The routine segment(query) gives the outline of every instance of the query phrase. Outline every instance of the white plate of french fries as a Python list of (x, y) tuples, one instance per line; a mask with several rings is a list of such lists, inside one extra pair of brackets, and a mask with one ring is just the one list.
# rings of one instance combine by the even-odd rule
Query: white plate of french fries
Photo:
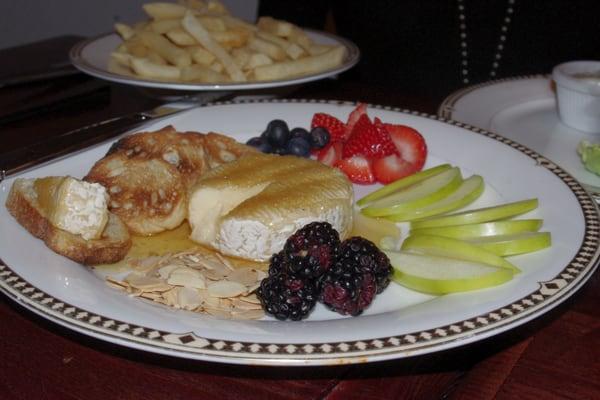
[(301, 28), (289, 22), (268, 17), (260, 17), (256, 24), (246, 22), (231, 15), (221, 3), (214, 1), (187, 0), (181, 3), (147, 3), (142, 7), (150, 19), (131, 25), (120, 23), (115, 24), (115, 33), (107, 34), (78, 43), (70, 52), (71, 62), (80, 70), (98, 78), (121, 83), (162, 89), (199, 91), (260, 89), (299, 84), (336, 75), (350, 68), (358, 62), (360, 55), (359, 49), (350, 41), (332, 34)]

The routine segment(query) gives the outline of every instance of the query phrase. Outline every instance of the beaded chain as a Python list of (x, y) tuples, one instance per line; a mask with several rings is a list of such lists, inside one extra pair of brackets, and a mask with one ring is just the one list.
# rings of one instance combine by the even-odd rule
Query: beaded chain
[[(459, 16), (460, 49), (461, 53), (461, 77), (464, 84), (470, 84), (469, 73), (467, 31), (465, 7), (465, 0), (457, 0), (457, 4)], [(507, 5), (496, 48), (496, 52), (493, 58), (489, 75), (491, 78), (495, 78), (497, 72), (504, 48), (506, 39), (514, 11), (514, 5), (517, 0), (507, 0)]]

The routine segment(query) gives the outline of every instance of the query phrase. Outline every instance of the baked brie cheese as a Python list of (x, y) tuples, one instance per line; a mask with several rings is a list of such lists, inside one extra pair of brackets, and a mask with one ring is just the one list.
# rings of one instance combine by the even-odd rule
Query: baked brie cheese
[(212, 247), (224, 254), (263, 262), (282, 249), (287, 238), (302, 226), (315, 221), (325, 221), (331, 223), (343, 239), (348, 235), (352, 227), (353, 193), (352, 185), (343, 173), (319, 162), (294, 156), (282, 156), (258, 153), (246, 155), (233, 162), (211, 170), (200, 179), (191, 191), (188, 206), (188, 219), (192, 230), (190, 238), (195, 242)]

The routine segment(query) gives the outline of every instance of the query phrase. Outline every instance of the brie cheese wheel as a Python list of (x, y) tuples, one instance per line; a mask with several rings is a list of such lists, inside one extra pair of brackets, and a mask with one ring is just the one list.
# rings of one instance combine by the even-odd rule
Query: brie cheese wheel
[(317, 221), (329, 222), (339, 233), (341, 239), (345, 238), (352, 228), (353, 194), (352, 184), (342, 172), (316, 161), (294, 156), (282, 156), (266, 154), (250, 154), (210, 171), (199, 180), (190, 193), (188, 213), (188, 220), (192, 229), (190, 238), (195, 242), (212, 247), (224, 254), (261, 261), (265, 261), (282, 249), (288, 237), (306, 224)]

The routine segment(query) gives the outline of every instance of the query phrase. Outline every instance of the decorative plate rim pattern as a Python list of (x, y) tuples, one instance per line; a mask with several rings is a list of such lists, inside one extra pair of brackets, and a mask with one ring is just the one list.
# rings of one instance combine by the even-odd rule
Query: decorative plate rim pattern
[[(539, 315), (538, 311), (547, 311), (569, 298), (587, 281), (597, 268), (597, 261), (600, 255), (600, 219), (597, 205), (579, 182), (558, 166), (534, 151), (498, 134), (433, 115), (395, 107), (369, 104), (369, 107), (423, 117), (453, 125), (488, 137), (520, 151), (559, 178), (573, 193), (583, 213), (585, 224), (583, 240), (570, 262), (550, 280), (537, 282), (538, 288), (525, 296), (501, 307), (464, 320), (424, 330), (393, 336), (358, 339), (359, 340), (303, 343), (272, 343), (226, 340), (199, 336), (191, 332), (171, 332), (150, 328), (103, 316), (66, 303), (44, 292), (23, 279), (9, 266), (0, 260), (0, 289), (12, 299), (32, 311), (62, 325), (82, 333), (105, 340), (109, 337), (119, 344), (124, 342), (134, 348), (150, 349), (154, 352), (195, 359), (228, 363), (260, 365), (331, 365), (345, 363), (357, 363), (402, 358), (466, 344), (518, 326)], [(251, 103), (322, 103), (344, 105), (352, 105), (356, 103), (331, 100), (288, 99), (284, 100), (261, 99), (255, 100), (217, 102), (206, 104), (199, 107)]]
[(94, 66), (83, 57), (82, 53), (85, 48), (95, 42), (106, 39), (117, 34), (113, 32), (101, 35), (76, 43), (69, 52), (69, 57), (72, 64), (81, 71), (98, 78), (115, 82), (150, 88), (194, 91), (250, 90), (271, 88), (299, 84), (321, 79), (342, 73), (356, 65), (360, 59), (360, 50), (354, 43), (347, 39), (327, 32), (304, 28), (306, 32), (326, 37), (337, 42), (347, 49), (346, 58), (342, 64), (334, 68), (316, 73), (288, 79), (239, 83), (207, 84), (199, 84), (180, 82), (169, 82), (145, 79), (139, 77), (122, 75)]

